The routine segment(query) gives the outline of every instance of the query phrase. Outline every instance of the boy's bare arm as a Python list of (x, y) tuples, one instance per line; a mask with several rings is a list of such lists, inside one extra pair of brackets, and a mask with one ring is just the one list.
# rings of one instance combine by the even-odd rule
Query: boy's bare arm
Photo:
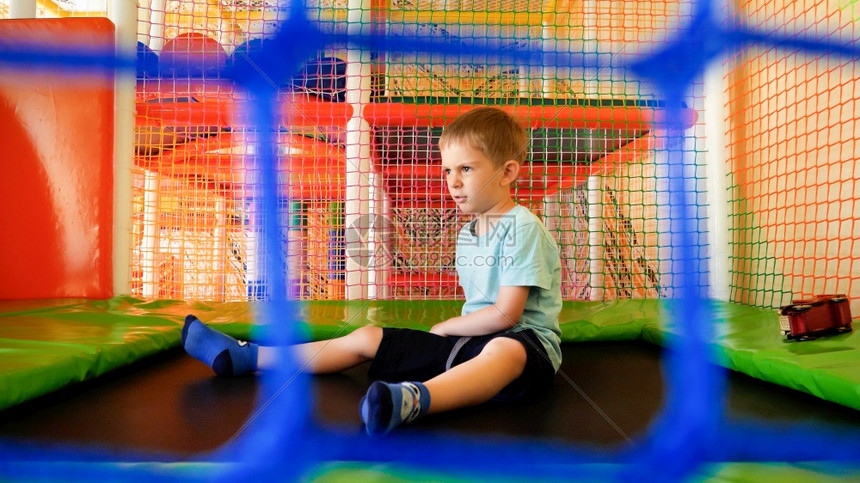
[(497, 302), (493, 305), (488, 306), (464, 316), (457, 316), (435, 325), (431, 328), (430, 332), (439, 335), (468, 336), (476, 336), (494, 333), (512, 328), (519, 320), (523, 312), (530, 288), (526, 286), (502, 286), (496, 298)]

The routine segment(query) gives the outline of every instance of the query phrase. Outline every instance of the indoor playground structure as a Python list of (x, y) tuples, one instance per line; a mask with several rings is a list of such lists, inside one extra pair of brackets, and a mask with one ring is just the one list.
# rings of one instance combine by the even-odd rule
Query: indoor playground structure
[[(860, 312), (860, 3), (855, 0), (665, 1), (563, 0), (137, 0), (0, 0), (0, 480), (212, 479), (251, 475), (271, 480), (689, 480), (730, 481), (860, 479), (860, 336), (850, 329)], [(367, 324), (425, 329), (459, 312), (462, 301), (453, 255), (457, 233), (468, 219), (448, 197), (436, 142), (448, 123), (465, 111), (486, 104), (511, 112), (528, 127), (531, 144), (514, 193), (517, 201), (539, 215), (560, 246), (564, 305), (560, 318), (565, 359), (548, 399), (511, 407), (476, 408), (423, 422), (380, 439), (359, 432), (358, 401), (367, 383), (361, 376), (306, 378), (285, 349), (279, 370), (253, 377), (218, 380), (179, 350), (182, 321), (189, 312), (229, 335), (278, 346), (339, 336)]]

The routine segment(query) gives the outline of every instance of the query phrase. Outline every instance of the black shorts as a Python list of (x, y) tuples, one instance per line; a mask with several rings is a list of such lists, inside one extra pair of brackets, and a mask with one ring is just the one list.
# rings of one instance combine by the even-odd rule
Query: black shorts
[(516, 332), (506, 331), (487, 335), (464, 338), (456, 336), (442, 336), (418, 330), (385, 327), (380, 345), (368, 373), (370, 379), (393, 383), (407, 381), (424, 382), (444, 372), (449, 368), (476, 357), (490, 340), (499, 337), (507, 337), (518, 341), (524, 346), (527, 356), (526, 364), (522, 374), (503, 389), (493, 400), (502, 401), (513, 401), (538, 393), (551, 385), (555, 375), (555, 371), (540, 341), (531, 329)]

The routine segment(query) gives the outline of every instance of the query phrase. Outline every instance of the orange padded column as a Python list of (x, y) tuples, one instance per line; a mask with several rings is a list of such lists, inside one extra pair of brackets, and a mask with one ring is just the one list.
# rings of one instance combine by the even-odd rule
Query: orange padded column
[[(81, 75), (71, 67), (53, 70), (34, 70), (0, 64), (0, 220), (0, 299), (52, 298), (69, 297), (104, 298), (112, 295), (111, 255), (112, 251), (112, 216), (113, 74), (106, 69)], [(74, 18), (70, 19), (33, 19), (0, 21), (0, 41), (16, 50), (34, 41), (48, 49), (91, 47), (101, 52), (112, 52), (114, 40), (113, 24), (105, 18)]]

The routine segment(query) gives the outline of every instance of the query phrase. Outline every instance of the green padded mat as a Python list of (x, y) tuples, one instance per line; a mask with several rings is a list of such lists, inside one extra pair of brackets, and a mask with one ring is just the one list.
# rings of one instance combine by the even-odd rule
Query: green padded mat
[[(683, 481), (715, 483), (742, 482), (773, 483), (800, 482), (833, 483), (856, 482), (860, 476), (860, 468), (856, 465), (814, 462), (803, 463), (755, 462), (733, 463), (704, 463)], [(142, 473), (165, 479), (178, 480), (187, 478), (203, 481), (212, 481), (224, 472), (237, 470), (237, 463), (191, 462), (146, 462), (140, 463), (126, 462), (54, 463), (38, 462), (34, 463), (10, 463), (6, 466), (16, 474), (36, 475), (89, 474), (93, 471), (101, 471), (112, 475), (117, 479), (139, 479)], [(436, 471), (423, 467), (395, 463), (325, 462), (311, 468), (300, 480), (312, 483), (392, 483), (421, 481), (425, 482), (464, 483), (476, 481), (474, 475)], [(568, 465), (570, 477), (558, 481), (580, 481), (573, 476), (592, 469), (586, 464)], [(482, 476), (479, 481), (498, 483), (522, 482), (522, 478), (505, 478)], [(31, 481), (31, 477), (18, 479), (6, 477), (4, 481)]]
[[(189, 303), (178, 301), (146, 301), (128, 297), (117, 297), (107, 300), (48, 300), (0, 301), (0, 410), (77, 382), (85, 380), (153, 354), (178, 346), (183, 318), (189, 312), (235, 337), (265, 340), (265, 328), (254, 324), (254, 305), (246, 303)], [(754, 377), (799, 390), (860, 410), (860, 335), (850, 333), (808, 342), (785, 342), (779, 333), (776, 312), (714, 301), (716, 322), (713, 361)], [(299, 317), (305, 324), (309, 337), (317, 339), (343, 335), (360, 326), (370, 324), (427, 329), (434, 324), (459, 313), (461, 301), (317, 301), (298, 304)], [(660, 344), (673, 340), (675, 332), (661, 322), (662, 301), (656, 300), (618, 300), (606, 302), (566, 302), (560, 316), (564, 341), (573, 342), (641, 339)]]

